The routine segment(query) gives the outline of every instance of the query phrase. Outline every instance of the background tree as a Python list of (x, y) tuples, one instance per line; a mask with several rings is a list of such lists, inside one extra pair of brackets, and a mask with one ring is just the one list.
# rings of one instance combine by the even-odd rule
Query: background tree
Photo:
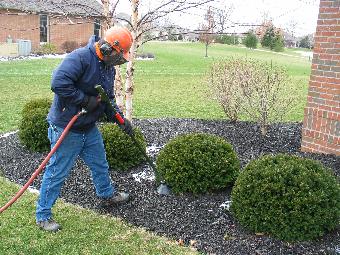
[(167, 28), (168, 40), (172, 41), (176, 41), (178, 40), (178, 36), (175, 32), (173, 27), (169, 27)]
[[(103, 8), (103, 15), (104, 17), (101, 26), (104, 33), (107, 29), (108, 29), (113, 26), (115, 21), (114, 18), (114, 14), (116, 10), (117, 5), (118, 5), (120, 0), (102, 0)], [(115, 72), (116, 70), (114, 86), (114, 91), (116, 102), (119, 108), (123, 111), (124, 111), (124, 99), (123, 86), (123, 82), (121, 72), (121, 67), (119, 66), (115, 66)]]
[(311, 43), (309, 36), (305, 36), (300, 40), (299, 45), (299, 47), (302, 48), (306, 48), (311, 49), (312, 46)]
[(274, 28), (273, 26), (269, 26), (266, 30), (261, 40), (261, 45), (262, 47), (266, 47), (272, 49), (273, 45), (273, 43), (275, 35)]
[(282, 36), (281, 33), (276, 33), (275, 37), (273, 39), (271, 47), (271, 50), (274, 50), (276, 52), (280, 52), (284, 50), (284, 41)]
[(225, 4), (222, 8), (213, 8), (215, 24), (216, 26), (216, 32), (220, 34), (222, 34), (226, 32), (227, 24), (234, 9), (234, 7), (233, 5), (229, 5), (229, 6)]
[(260, 41), (262, 40), (266, 32), (269, 27), (274, 27), (274, 26), (271, 20), (266, 20), (264, 17), (264, 21), (261, 24), (261, 25), (256, 28), (255, 33), (258, 37)]
[[(148, 6), (155, 6), (149, 9), (145, 14), (141, 15), (139, 10), (141, 6), (142, 1), (136, 0), (131, 0), (131, 20), (116, 17), (116, 19), (127, 23), (132, 34), (133, 38), (133, 43), (130, 50), (130, 58), (126, 68), (125, 93), (125, 117), (131, 121), (132, 120), (133, 110), (132, 102), (133, 96), (134, 82), (135, 60), (138, 47), (147, 41), (142, 36), (157, 27), (157, 23), (166, 18), (170, 13), (182, 12), (199, 7), (215, 0), (195, 0), (191, 1), (187, 0), (172, 0), (162, 1), (157, 5), (153, 4)], [(149, 37), (148, 40), (155, 39), (158, 37)], [(147, 4), (147, 0), (142, 2)]]
[(292, 105), (297, 103), (297, 92), (301, 87), (294, 85), (288, 75), (286, 70), (280, 66), (258, 60), (239, 58), (222, 60), (213, 63), (207, 74), (207, 79), (208, 85), (213, 93), (213, 97), (217, 99), (222, 107), (228, 118), (233, 121), (237, 121), (241, 115), (253, 121), (257, 121), (261, 129), (262, 136), (266, 136), (268, 125), (272, 122), (280, 120), (288, 113)]
[(229, 35), (223, 34), (221, 35), (217, 35), (215, 38), (215, 42), (218, 43), (230, 45), (235, 45), (239, 44), (239, 37), (235, 35)]
[(205, 16), (205, 23), (201, 25), (201, 33), (199, 38), (200, 42), (204, 43), (205, 45), (205, 57), (208, 57), (208, 49), (209, 45), (213, 42), (215, 37), (214, 32), (215, 25), (214, 16), (213, 12), (211, 7), (209, 7)]
[(287, 30), (289, 34), (290, 33), (291, 36), (294, 37), (295, 37), (296, 28), (298, 23), (297, 22), (296, 20), (290, 20), (287, 26)]
[(257, 48), (258, 40), (257, 36), (252, 32), (254, 31), (249, 31), (247, 34), (247, 35), (243, 42), (246, 47), (252, 49), (253, 49)]
[(239, 43), (238, 42), (238, 38), (235, 38), (235, 36), (226, 34), (226, 29), (228, 26), (228, 22), (230, 21), (230, 17), (234, 9), (234, 5), (229, 5), (229, 6), (225, 4), (225, 5), (220, 8), (212, 7), (211, 8), (212, 13), (213, 17), (215, 34), (216, 34), (215, 38), (215, 42), (230, 45)]
[(233, 40), (232, 36), (228, 35), (221, 34), (223, 35), (217, 35), (215, 39), (215, 42), (218, 43), (224, 44), (231, 45)]

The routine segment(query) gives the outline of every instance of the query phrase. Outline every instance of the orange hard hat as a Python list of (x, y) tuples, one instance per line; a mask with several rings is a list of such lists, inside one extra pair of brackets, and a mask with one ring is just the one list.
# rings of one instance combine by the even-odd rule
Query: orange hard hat
[(107, 30), (104, 35), (104, 40), (110, 44), (117, 52), (122, 53), (124, 58), (128, 61), (129, 59), (129, 51), (131, 47), (133, 40), (132, 36), (130, 31), (124, 27), (116, 26), (114, 26)]

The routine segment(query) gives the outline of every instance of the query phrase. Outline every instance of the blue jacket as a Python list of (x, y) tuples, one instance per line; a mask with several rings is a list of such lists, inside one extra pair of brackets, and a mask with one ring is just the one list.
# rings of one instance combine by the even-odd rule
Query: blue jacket
[[(100, 39), (93, 35), (89, 40), (88, 45), (82, 48), (77, 49), (66, 56), (66, 57), (53, 73), (52, 77), (51, 86), (52, 91), (55, 93), (53, 102), (48, 115), (47, 119), (57, 126), (65, 128), (73, 116), (77, 114), (81, 109), (80, 105), (84, 98), (85, 94), (89, 96), (97, 96), (98, 94), (94, 87), (100, 83), (112, 101), (114, 98), (113, 87), (115, 72), (114, 67), (106, 67), (102, 61), (97, 56), (95, 50), (94, 43)], [(105, 104), (100, 104), (93, 112), (81, 115), (70, 130), (77, 132), (85, 132), (93, 127), (95, 123), (103, 114), (106, 110)]]

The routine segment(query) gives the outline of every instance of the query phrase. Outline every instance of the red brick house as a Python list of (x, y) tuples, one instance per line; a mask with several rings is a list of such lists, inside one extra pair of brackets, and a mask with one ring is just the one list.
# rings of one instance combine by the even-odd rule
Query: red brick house
[(95, 0), (73, 0), (71, 1), (63, 0), (0, 0), (0, 43), (6, 42), (8, 37), (11, 37), (14, 43), (17, 39), (31, 40), (33, 50), (37, 49), (42, 44), (49, 43), (55, 45), (59, 51), (63, 51), (65, 42), (75, 42), (80, 46), (87, 42), (89, 37), (94, 34), (101, 35), (100, 21), (102, 18), (102, 5)]
[(340, 156), (340, 0), (320, 0), (319, 14), (318, 19), (315, 37), (313, 58), (312, 65), (312, 70), (309, 83), (309, 88), (303, 126), (302, 137), (302, 150), (310, 152), (332, 154)]

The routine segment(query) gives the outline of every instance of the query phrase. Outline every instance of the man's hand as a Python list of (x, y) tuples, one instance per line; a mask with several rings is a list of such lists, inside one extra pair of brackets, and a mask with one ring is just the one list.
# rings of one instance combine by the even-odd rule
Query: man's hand
[(119, 126), (127, 135), (132, 136), (133, 136), (133, 131), (132, 126), (130, 121), (125, 118), (124, 119), (124, 124), (120, 124), (118, 123)]
[(87, 112), (91, 112), (95, 110), (99, 104), (100, 100), (100, 97), (90, 96), (85, 95), (83, 100), (81, 104), (81, 105)]

